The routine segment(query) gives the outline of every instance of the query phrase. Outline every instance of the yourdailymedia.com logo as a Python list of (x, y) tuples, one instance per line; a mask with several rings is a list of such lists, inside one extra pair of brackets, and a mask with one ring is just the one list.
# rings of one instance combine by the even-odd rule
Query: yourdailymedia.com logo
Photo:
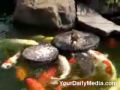
[(108, 82), (96, 81), (92, 82), (94, 81), (60, 81), (60, 85), (63, 86), (84, 86), (82, 87), (91, 86), (114, 86), (118, 84), (115, 82)]

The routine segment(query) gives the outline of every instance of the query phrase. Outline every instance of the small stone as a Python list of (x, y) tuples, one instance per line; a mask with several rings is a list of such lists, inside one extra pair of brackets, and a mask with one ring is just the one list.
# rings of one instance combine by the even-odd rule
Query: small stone
[(58, 51), (57, 48), (56, 48), (53, 46), (49, 44), (45, 44), (41, 43), (41, 44), (35, 46), (31, 46), (25, 49), (24, 50), (22, 54), (25, 59), (37, 62), (47, 62), (45, 63), (50, 62), (51, 62), (56, 59), (58, 55)]
[(99, 37), (98, 37), (95, 35), (91, 33), (84, 32), (82, 31), (81, 31), (74, 30), (70, 31), (56, 35), (52, 42), (53, 44), (54, 45), (58, 48), (62, 50), (75, 51), (81, 51), (91, 49), (93, 49), (97, 47), (99, 43)]

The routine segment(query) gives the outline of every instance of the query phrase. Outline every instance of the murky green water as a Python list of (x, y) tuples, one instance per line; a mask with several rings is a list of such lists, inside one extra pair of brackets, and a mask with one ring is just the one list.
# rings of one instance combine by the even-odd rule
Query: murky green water
[[(0, 69), (0, 90), (25, 90), (25, 85), (24, 81), (20, 81), (16, 78), (15, 69), (16, 68), (11, 68), (13, 69), (6, 70)], [(118, 77), (120, 74), (120, 69), (119, 71), (120, 67), (120, 46), (116, 48), (112, 49), (107, 47), (107, 46), (104, 45), (106, 44), (101, 43), (98, 49), (100, 51), (104, 53), (110, 54), (109, 55), (110, 60), (112, 60), (112, 61), (115, 65), (115, 66), (117, 69)], [(3, 36), (2, 38), (10, 37), (15, 38), (15, 37), (22, 38), (29, 38), (34, 34), (34, 35), (39, 33), (29, 33), (31, 32), (29, 31), (26, 32), (26, 29), (21, 31), (19, 30), (20, 31), (15, 30), (11, 25), (8, 27), (8, 29), (11, 28), (9, 29), (13, 31), (7, 32), (7, 36)], [(8, 57), (10, 56), (6, 54), (10, 53), (4, 50), (5, 49), (0, 49), (0, 64)]]

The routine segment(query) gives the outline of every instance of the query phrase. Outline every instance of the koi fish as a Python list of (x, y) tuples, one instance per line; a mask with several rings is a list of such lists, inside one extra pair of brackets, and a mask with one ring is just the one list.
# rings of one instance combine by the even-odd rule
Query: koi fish
[(16, 78), (20, 80), (21, 81), (22, 81), (27, 77), (28, 69), (24, 67), (20, 66), (17, 66), (15, 67), (16, 71)]
[[(66, 57), (65, 57), (61, 55), (58, 56), (59, 62), (59, 66), (62, 72), (62, 74), (58, 77), (52, 77), (51, 79), (53, 80), (53, 84), (57, 84), (59, 80), (65, 79), (70, 73), (71, 72), (71, 68), (69, 63)], [(55, 79), (56, 82), (54, 82)]]
[[(95, 61), (94, 61), (96, 66), (102, 69), (103, 69), (104, 66), (104, 71), (102, 71), (105, 72), (107, 76), (109, 76), (111, 80), (116, 79), (117, 75), (116, 74), (116, 70), (114, 66), (110, 60), (103, 54), (100, 52), (93, 50), (89, 50), (88, 53), (93, 57)], [(100, 73), (99, 72), (99, 74), (100, 74)], [(102, 72), (101, 72), (101, 73), (102, 73)]]
[(41, 72), (38, 78), (38, 81), (41, 83), (43, 83), (41, 84), (45, 86), (50, 83), (51, 79), (51, 77), (56, 76), (57, 70), (57, 68), (55, 67), (50, 68), (49, 70), (42, 73)]
[(41, 83), (36, 80), (37, 79), (31, 78), (27, 78), (25, 81), (27, 85), (27, 90), (46, 90)]
[(1, 68), (5, 69), (9, 69), (14, 66), (17, 62), (17, 59), (20, 57), (21, 53), (22, 52), (17, 52), (16, 54), (6, 60), (4, 60), (6, 61), (2, 63)]
[(70, 74), (71, 68), (69, 63), (66, 57), (65, 57), (61, 55), (58, 56), (59, 60), (60, 68), (62, 71), (62, 73), (59, 78), (60, 80), (64, 79)]

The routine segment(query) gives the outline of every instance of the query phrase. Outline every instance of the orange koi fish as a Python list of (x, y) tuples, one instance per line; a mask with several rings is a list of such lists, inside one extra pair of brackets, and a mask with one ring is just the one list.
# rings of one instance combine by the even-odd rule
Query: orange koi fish
[(20, 80), (21, 81), (22, 81), (26, 78), (28, 73), (28, 69), (24, 67), (20, 66), (17, 66), (15, 67), (16, 71), (16, 78)]
[(27, 78), (25, 81), (27, 85), (27, 90), (46, 90), (40, 82), (39, 82), (35, 79), (31, 78)]
[(43, 83), (41, 84), (45, 86), (50, 83), (51, 77), (56, 76), (57, 70), (57, 68), (55, 67), (50, 68), (49, 70), (42, 73), (41, 72), (38, 78), (38, 81), (41, 83)]
[(6, 60), (4, 60), (6, 61), (2, 63), (1, 68), (5, 69), (9, 69), (14, 66), (17, 62), (17, 59), (20, 57), (21, 53), (22, 52), (17, 52), (16, 54)]

